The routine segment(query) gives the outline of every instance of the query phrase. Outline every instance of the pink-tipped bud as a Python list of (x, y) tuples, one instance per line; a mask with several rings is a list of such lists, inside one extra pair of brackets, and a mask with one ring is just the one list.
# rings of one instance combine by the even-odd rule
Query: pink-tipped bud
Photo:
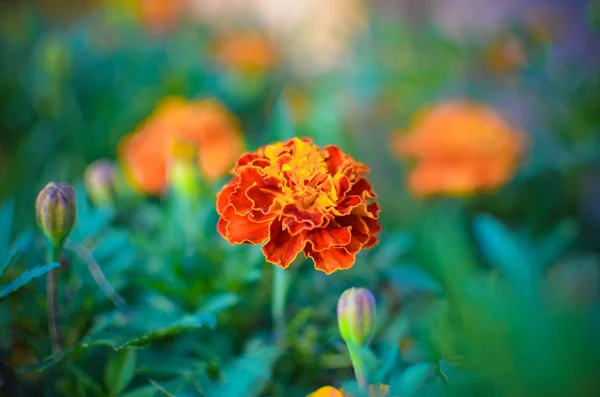
[(49, 182), (40, 192), (37, 197), (36, 204), (36, 218), (39, 226), (52, 245), (56, 248), (60, 248), (72, 230), (76, 219), (76, 203), (74, 190), (70, 184), (65, 182)]
[(368, 344), (371, 338), (375, 328), (376, 307), (376, 303), (374, 298), (370, 291), (364, 288), (349, 288), (340, 296), (337, 307), (338, 324), (341, 335), (345, 342), (360, 346), (364, 346)]
[(109, 206), (113, 204), (115, 199), (115, 175), (116, 171), (114, 163), (107, 159), (100, 159), (90, 164), (86, 169), (84, 176), (84, 180), (87, 192), (91, 202), (97, 206)]

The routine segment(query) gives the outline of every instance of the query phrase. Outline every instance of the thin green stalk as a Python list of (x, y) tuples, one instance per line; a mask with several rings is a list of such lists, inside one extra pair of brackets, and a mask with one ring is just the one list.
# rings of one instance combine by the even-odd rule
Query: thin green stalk
[(367, 369), (363, 359), (362, 354), (361, 347), (352, 343), (348, 343), (347, 346), (357, 381), (359, 386), (362, 390), (366, 390), (368, 386), (368, 380)]
[(282, 341), (286, 332), (285, 310), (286, 304), (286, 300), (289, 284), (289, 279), (288, 275), (284, 269), (278, 266), (274, 266), (273, 283), (272, 310), (272, 315), (274, 323), (276, 338), (278, 341)]
[[(59, 295), (56, 274), (56, 269), (51, 269), (47, 275), (47, 290), (48, 308), (49, 330), (52, 352), (56, 353), (62, 350), (61, 346), (60, 317), (58, 301)], [(61, 249), (50, 244), (48, 244), (48, 263), (60, 262)]]

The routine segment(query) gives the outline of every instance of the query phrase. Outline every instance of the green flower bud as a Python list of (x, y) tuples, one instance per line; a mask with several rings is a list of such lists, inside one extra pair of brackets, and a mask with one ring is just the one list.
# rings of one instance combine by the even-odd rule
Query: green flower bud
[(176, 141), (172, 144), (171, 151), (171, 156), (169, 170), (169, 182), (170, 188), (177, 196), (190, 199), (197, 198), (201, 192), (201, 187), (199, 177), (197, 154), (197, 148), (194, 144), (184, 141)]
[(75, 193), (71, 185), (65, 182), (50, 182), (39, 192), (36, 202), (36, 216), (39, 227), (44, 233), (54, 248), (61, 248), (65, 240), (72, 231), (76, 218), (76, 210)]
[(116, 196), (115, 185), (115, 175), (116, 171), (115, 166), (110, 160), (104, 159), (100, 159), (90, 164), (86, 169), (84, 176), (85, 185), (91, 202), (97, 206), (109, 206), (113, 204)]
[(337, 307), (338, 324), (341, 335), (347, 344), (353, 344), (359, 346), (364, 346), (368, 344), (372, 336), (375, 327), (376, 305), (374, 298), (370, 291), (364, 288), (349, 288), (340, 296)]

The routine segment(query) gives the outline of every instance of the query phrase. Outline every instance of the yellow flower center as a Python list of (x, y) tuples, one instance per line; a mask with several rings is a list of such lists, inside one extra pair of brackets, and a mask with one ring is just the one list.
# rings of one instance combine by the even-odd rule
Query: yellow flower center
[[(340, 176), (335, 177), (329, 174), (322, 151), (316, 145), (305, 142), (294, 137), (294, 149), (289, 153), (283, 143), (272, 144), (266, 147), (264, 153), (271, 164), (266, 170), (267, 174), (286, 179), (290, 182), (282, 185), (284, 196), (280, 198), (282, 205), (295, 203), (304, 208), (322, 208), (333, 207), (338, 199), (334, 181)], [(281, 165), (277, 163), (281, 157), (287, 155), (291, 156), (285, 159)]]

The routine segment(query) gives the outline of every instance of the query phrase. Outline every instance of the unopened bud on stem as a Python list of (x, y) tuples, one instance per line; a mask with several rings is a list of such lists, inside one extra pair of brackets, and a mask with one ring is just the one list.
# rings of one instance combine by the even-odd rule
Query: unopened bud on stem
[(91, 202), (97, 206), (109, 206), (113, 204), (115, 197), (115, 166), (112, 161), (105, 159), (100, 159), (90, 164), (86, 169), (84, 179), (87, 191)]
[(72, 230), (76, 219), (76, 210), (75, 193), (71, 185), (65, 182), (49, 182), (40, 192), (37, 197), (36, 204), (36, 218), (40, 228), (48, 239), (52, 246), (56, 249), (62, 248), (64, 242)]
[(337, 307), (338, 323), (340, 332), (342, 337), (346, 343), (351, 343), (357, 346), (364, 346), (368, 344), (372, 336), (375, 326), (376, 305), (374, 297), (369, 290), (362, 288), (349, 288), (340, 296)]

